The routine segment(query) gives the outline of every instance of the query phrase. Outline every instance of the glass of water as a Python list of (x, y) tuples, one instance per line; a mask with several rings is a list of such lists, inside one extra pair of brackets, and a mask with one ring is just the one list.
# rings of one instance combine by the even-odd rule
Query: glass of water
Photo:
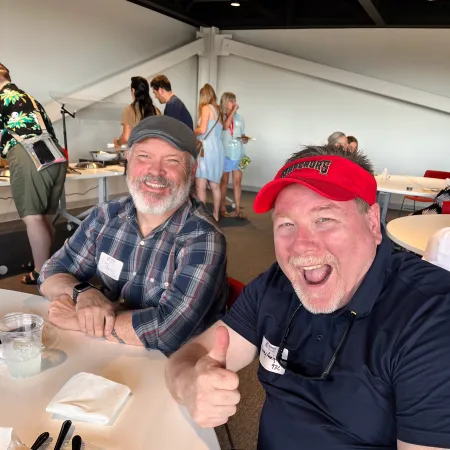
[(19, 313), (13, 313), (0, 318), (0, 335), (2, 356), (6, 363), (10, 374), (14, 378), (28, 378), (38, 374), (41, 369), (42, 333), (44, 323), (44, 319), (38, 315)]

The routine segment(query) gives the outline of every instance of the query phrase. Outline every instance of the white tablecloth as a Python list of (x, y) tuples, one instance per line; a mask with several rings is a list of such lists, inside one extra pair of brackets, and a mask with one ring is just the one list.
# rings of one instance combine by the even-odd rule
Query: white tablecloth
[[(83, 423), (75, 423), (75, 434), (78, 434), (96, 450), (220, 450), (214, 429), (202, 429), (193, 424), (186, 411), (173, 400), (165, 386), (164, 373), (166, 358), (158, 351), (147, 351), (143, 348), (123, 345), (88, 337), (78, 332), (58, 330), (59, 341), (54, 350), (47, 353), (43, 359), (43, 370), (38, 376), (28, 379), (11, 379), (4, 363), (0, 361), (0, 427), (12, 426), (23, 442), (30, 446), (39, 434), (48, 430), (55, 442), (63, 420), (54, 418), (44, 410), (49, 402), (71, 376), (82, 371), (93, 373), (129, 386), (133, 394), (112, 426), (101, 426)], [(49, 302), (41, 297), (12, 291), (0, 290), (0, 316), (14, 311), (36, 313), (46, 318)]]

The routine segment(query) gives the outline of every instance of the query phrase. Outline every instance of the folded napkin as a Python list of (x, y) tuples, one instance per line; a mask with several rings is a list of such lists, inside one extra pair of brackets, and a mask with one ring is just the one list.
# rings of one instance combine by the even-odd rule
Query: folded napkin
[(29, 450), (29, 448), (22, 444), (15, 434), (12, 428), (0, 428), (0, 450)]
[(51, 401), (46, 409), (47, 412), (62, 416), (77, 421), (89, 422), (100, 425), (106, 425), (114, 418), (127, 399), (131, 392), (128, 387), (96, 375), (82, 372), (72, 377)]

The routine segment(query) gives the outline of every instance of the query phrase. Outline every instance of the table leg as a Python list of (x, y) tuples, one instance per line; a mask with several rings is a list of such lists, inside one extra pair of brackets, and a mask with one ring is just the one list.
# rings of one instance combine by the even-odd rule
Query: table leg
[(80, 220), (76, 217), (69, 214), (67, 210), (66, 199), (65, 188), (63, 188), (62, 194), (59, 203), (57, 214), (58, 215), (62, 216), (68, 220), (69, 224), (72, 223), (79, 225), (81, 224), (81, 220)]
[(103, 177), (99, 179), (98, 186), (98, 203), (99, 205), (105, 202), (105, 177)]
[[(386, 226), (386, 219), (388, 208), (390, 202), (391, 194), (386, 192), (379, 192), (378, 195), (379, 200), (381, 196), (383, 197), (383, 201), (381, 205), (381, 215), (380, 219), (382, 224)], [(380, 203), (380, 201), (377, 202)]]
[(105, 197), (104, 198), (104, 202), (107, 202), (109, 199), (109, 185), (107, 177), (103, 178), (104, 184), (104, 193)]
[[(60, 204), (59, 208), (58, 213), (67, 219), (69, 223), (73, 223), (77, 225), (80, 225), (83, 219), (87, 217), (92, 211), (95, 207), (89, 208), (85, 211), (76, 216), (72, 216), (67, 212), (66, 207), (65, 191), (63, 189), (63, 194), (60, 200)], [(98, 204), (104, 203), (108, 197), (108, 187), (106, 177), (101, 177), (98, 182)]]

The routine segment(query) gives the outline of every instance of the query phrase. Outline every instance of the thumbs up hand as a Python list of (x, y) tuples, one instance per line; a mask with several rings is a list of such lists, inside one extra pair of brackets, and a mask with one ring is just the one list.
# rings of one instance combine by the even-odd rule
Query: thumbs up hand
[(219, 367), (226, 368), (226, 357), (229, 346), (230, 341), (228, 329), (225, 327), (221, 326), (216, 329), (215, 342), (214, 346), (208, 354), (208, 357), (218, 363)]
[(237, 389), (239, 384), (239, 379), (236, 373), (226, 369), (226, 357), (230, 341), (228, 329), (220, 325), (216, 330), (215, 342), (213, 347), (208, 354), (199, 360), (195, 367), (195, 376), (191, 394), (187, 400), (186, 405), (193, 419), (202, 427), (215, 427), (223, 424), (227, 422), (229, 417), (236, 413), (237, 405), (240, 400), (240, 394)]

